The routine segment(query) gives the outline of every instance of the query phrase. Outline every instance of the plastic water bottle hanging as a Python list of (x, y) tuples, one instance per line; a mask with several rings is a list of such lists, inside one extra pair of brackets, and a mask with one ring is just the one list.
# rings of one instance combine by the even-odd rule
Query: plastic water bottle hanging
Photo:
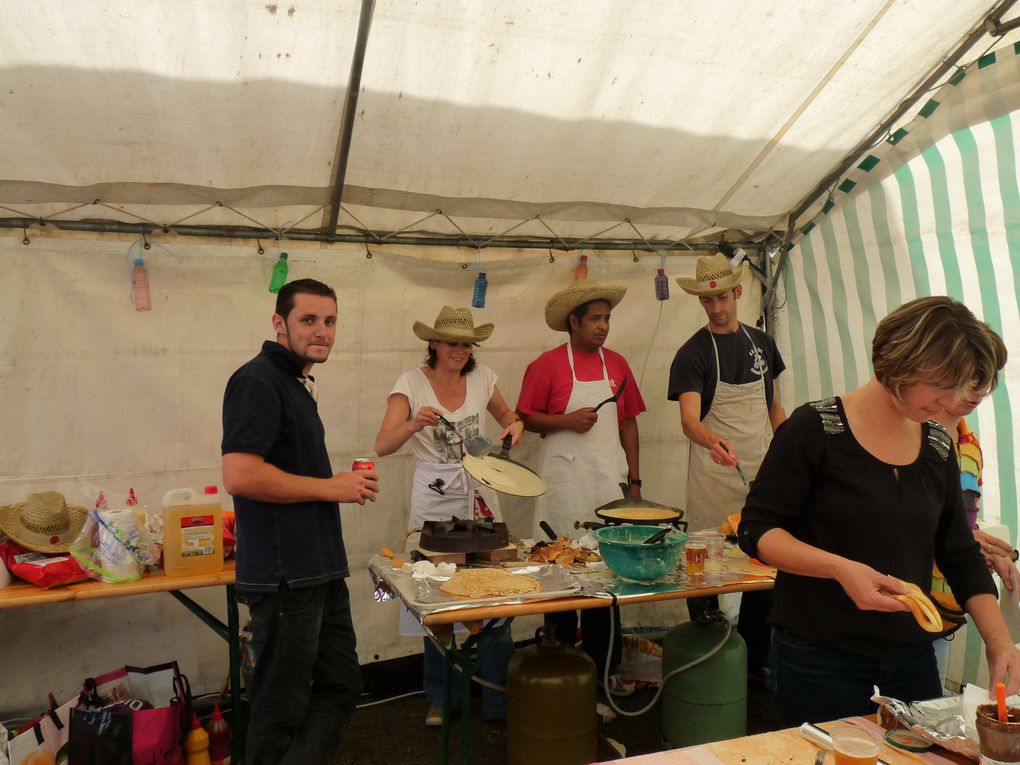
[(471, 304), (473, 308), (484, 308), (486, 303), (487, 279), (485, 272), (479, 272), (474, 283), (472, 303)]
[(587, 261), (588, 257), (585, 253), (580, 253), (579, 261), (575, 269), (574, 277), (574, 281), (587, 279), (589, 270)]
[[(486, 303), (487, 282), (486, 273), (479, 270), (479, 272), (474, 283), (472, 302), (471, 304), (473, 308), (484, 308)], [(480, 269), (480, 263), (481, 247), (476, 249), (476, 269)]]
[(668, 279), (664, 272), (664, 268), (658, 268), (655, 278), (655, 296), (657, 300), (662, 301), (669, 299), (669, 284)]
[(275, 294), (279, 292), (286, 282), (289, 272), (288, 253), (281, 250), (277, 261), (274, 265), (271, 278), (269, 285), (269, 292)]
[(131, 295), (136, 311), (147, 311), (151, 310), (151, 295), (148, 275), (142, 257), (137, 257), (134, 261), (131, 277), (132, 288)]

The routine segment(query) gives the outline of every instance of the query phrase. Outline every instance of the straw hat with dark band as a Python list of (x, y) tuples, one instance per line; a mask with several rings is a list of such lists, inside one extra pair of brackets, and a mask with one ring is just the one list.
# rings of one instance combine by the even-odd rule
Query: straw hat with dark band
[(491, 334), (494, 328), (494, 324), (488, 323), (475, 327), (470, 309), (445, 306), (440, 310), (432, 327), (416, 320), (413, 326), (414, 335), (425, 341), (437, 340), (450, 343), (470, 342), (477, 343), (486, 340)]
[(729, 258), (723, 252), (718, 252), (711, 256), (700, 257), (697, 261), (695, 279), (677, 277), (676, 282), (686, 293), (698, 296), (709, 296), (718, 295), (736, 287), (748, 272), (748, 264), (746, 260), (742, 263), (741, 269), (735, 270), (731, 267)]
[(556, 331), (568, 331), (568, 315), (576, 308), (585, 303), (596, 300), (602, 300), (608, 302), (611, 310), (622, 300), (628, 288), (619, 285), (603, 284), (584, 279), (573, 282), (570, 286), (554, 294), (547, 302), (545, 308), (545, 316), (548, 327)]
[(31, 494), (25, 502), (0, 507), (0, 529), (18, 544), (29, 550), (45, 553), (66, 552), (80, 533), (89, 511), (81, 506), (68, 506), (62, 494), (53, 491)]

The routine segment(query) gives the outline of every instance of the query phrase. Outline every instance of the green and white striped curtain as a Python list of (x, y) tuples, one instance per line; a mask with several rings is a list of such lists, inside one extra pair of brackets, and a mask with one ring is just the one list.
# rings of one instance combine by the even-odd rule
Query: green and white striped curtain
[[(982, 526), (1004, 525), (1016, 545), (1018, 521), (1017, 432), (1014, 421), (1020, 409), (1020, 189), (1016, 160), (1020, 154), (1020, 44), (987, 54), (934, 93), (915, 118), (870, 153), (839, 184), (816, 218), (802, 228), (783, 272), (787, 311), (778, 326), (778, 339), (789, 365), (780, 386), (787, 410), (803, 402), (854, 389), (871, 377), (870, 346), (876, 323), (891, 310), (913, 297), (945, 294), (963, 302), (1003, 335), (1011, 356), (997, 389), (967, 420), (982, 443), (985, 458)], [(962, 629), (953, 644), (947, 683), (951, 688), (967, 682), (988, 683), (982, 645), (976, 630)]]
[(1020, 406), (1020, 186), (1016, 159), (1020, 154), (1020, 45), (988, 54), (934, 93), (915, 119), (875, 149), (841, 182), (815, 219), (803, 227), (783, 271), (787, 311), (776, 332), (789, 366), (780, 385), (787, 410), (804, 402), (851, 390), (867, 381), (871, 375), (870, 346), (876, 323), (890, 311), (913, 297), (945, 294), (963, 302), (1004, 336), (1011, 357), (997, 389), (967, 420), (981, 441), (985, 457), (983, 523), (1006, 525), (1015, 544), (1018, 524), (1017, 431), (1014, 422)]

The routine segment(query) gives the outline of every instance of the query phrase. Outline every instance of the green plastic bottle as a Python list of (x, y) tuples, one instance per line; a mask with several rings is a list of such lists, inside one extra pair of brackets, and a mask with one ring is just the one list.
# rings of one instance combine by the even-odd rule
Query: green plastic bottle
[(289, 270), (288, 257), (288, 252), (281, 251), (278, 260), (274, 265), (268, 292), (277, 294), (286, 282)]

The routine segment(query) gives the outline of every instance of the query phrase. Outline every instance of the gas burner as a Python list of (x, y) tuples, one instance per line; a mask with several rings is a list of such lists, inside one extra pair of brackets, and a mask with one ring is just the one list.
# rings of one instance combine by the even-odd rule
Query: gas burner
[(507, 545), (509, 537), (506, 524), (487, 520), (478, 521), (456, 518), (452, 518), (448, 521), (428, 521), (424, 522), (419, 544), (424, 549), (437, 552), (479, 552), (497, 549)]

